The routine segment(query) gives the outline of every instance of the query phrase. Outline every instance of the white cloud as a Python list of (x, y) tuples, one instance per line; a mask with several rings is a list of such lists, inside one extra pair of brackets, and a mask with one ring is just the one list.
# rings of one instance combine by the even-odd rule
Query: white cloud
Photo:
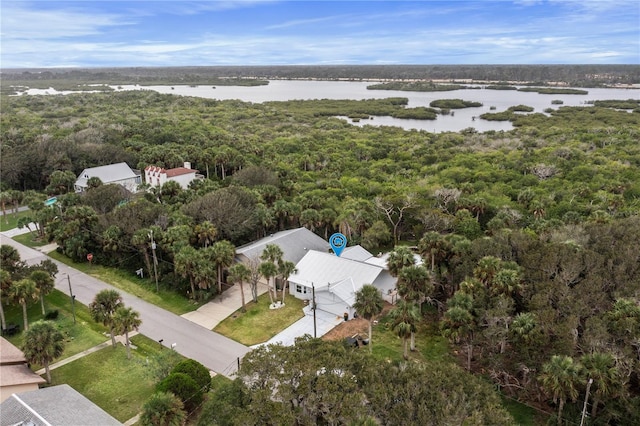
[(33, 10), (26, 8), (20, 3), (3, 3), (2, 14), (2, 35), (3, 41), (9, 39), (20, 39), (41, 40), (84, 36), (100, 34), (105, 28), (131, 25), (135, 22), (126, 16), (115, 14), (94, 14), (74, 9), (42, 10)]

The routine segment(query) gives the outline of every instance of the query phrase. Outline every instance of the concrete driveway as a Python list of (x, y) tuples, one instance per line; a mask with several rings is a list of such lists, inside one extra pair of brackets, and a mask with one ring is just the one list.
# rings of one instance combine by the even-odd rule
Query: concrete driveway
[[(308, 334), (313, 337), (314, 335), (314, 325), (313, 312), (309, 305), (303, 308), (305, 316), (275, 336), (265, 343), (253, 346), (254, 348), (265, 344), (281, 344), (285, 346), (293, 346), (296, 338)], [(316, 310), (315, 335), (319, 338), (344, 321), (344, 318), (321, 310)]]

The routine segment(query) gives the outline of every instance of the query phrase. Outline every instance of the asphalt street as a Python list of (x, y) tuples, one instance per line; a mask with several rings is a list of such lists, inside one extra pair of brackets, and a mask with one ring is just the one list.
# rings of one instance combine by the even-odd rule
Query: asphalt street
[[(162, 345), (175, 350), (184, 356), (198, 361), (208, 368), (217, 373), (231, 378), (237, 370), (238, 359), (242, 358), (251, 349), (243, 345), (217, 333), (211, 331), (199, 325), (138, 298), (55, 260), (50, 259), (58, 265), (59, 271), (56, 277), (56, 289), (69, 295), (69, 279), (77, 301), (85, 305), (89, 305), (100, 290), (107, 289), (115, 289), (122, 295), (125, 305), (130, 307), (139, 312), (142, 322), (140, 333), (158, 342), (162, 341)], [(20, 254), (21, 258), (29, 264), (37, 263), (49, 257), (38, 251), (30, 248), (2, 235), (0, 239), (0, 243), (10, 245), (16, 248)]]

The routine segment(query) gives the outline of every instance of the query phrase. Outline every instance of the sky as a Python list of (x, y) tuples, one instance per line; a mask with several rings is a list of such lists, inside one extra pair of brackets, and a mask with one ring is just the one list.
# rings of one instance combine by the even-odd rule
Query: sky
[(105, 1), (0, 0), (0, 68), (251, 65), (475, 64), (640, 64), (640, 2), (636, 0), (566, 0), (386, 1), (272, 1), (268, 0), (150, 1)]

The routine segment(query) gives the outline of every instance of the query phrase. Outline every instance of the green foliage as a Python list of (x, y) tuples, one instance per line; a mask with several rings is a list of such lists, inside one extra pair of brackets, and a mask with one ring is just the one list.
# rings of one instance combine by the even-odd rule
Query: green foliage
[(428, 92), (451, 91), (472, 88), (467, 86), (455, 84), (437, 84), (430, 82), (420, 81), (422, 82), (392, 82), (368, 85), (367, 90), (392, 90), (407, 91)]
[(141, 425), (148, 426), (179, 426), (183, 425), (186, 418), (186, 414), (183, 410), (183, 404), (181, 400), (171, 393), (165, 392), (157, 392), (148, 399), (142, 408), (142, 412), (139, 420)]
[(181, 361), (173, 367), (171, 373), (182, 373), (186, 374), (190, 377), (197, 383), (199, 388), (203, 390), (204, 393), (208, 392), (211, 387), (211, 377), (208, 369), (198, 362), (192, 359), (187, 359), (182, 361)]
[(520, 112), (533, 112), (534, 110), (534, 108), (526, 105), (520, 104), (521, 105), (512, 106), (508, 108), (509, 111)]
[(518, 91), (525, 92), (536, 92), (540, 94), (566, 94), (587, 95), (589, 92), (586, 90), (566, 88), (544, 87), (545, 88), (539, 87), (525, 87), (523, 88), (519, 88)]
[(191, 412), (203, 402), (203, 390), (189, 375), (182, 373), (171, 373), (156, 385), (156, 392), (170, 392), (180, 399), (184, 405), (184, 407), (187, 412)]
[(430, 107), (449, 109), (459, 109), (473, 107), (481, 107), (483, 104), (479, 102), (471, 101), (465, 101), (461, 99), (441, 99), (430, 102)]
[(49, 369), (50, 362), (62, 355), (64, 348), (64, 337), (53, 322), (49, 321), (37, 321), (25, 332), (24, 339), (24, 345), (22, 349), (25, 357), (29, 363), (44, 365), (46, 370), (47, 382), (51, 383), (51, 377)]
[(212, 403), (217, 409), (215, 413), (211, 407), (204, 410), (210, 415), (206, 419), (210, 421), (218, 414), (231, 424), (243, 424), (246, 420), (231, 420), (232, 414), (242, 412), (251, 419), (248, 424), (264, 424), (266, 418), (288, 419), (288, 423), (326, 423), (357, 424), (363, 415), (375, 418), (386, 424), (449, 424), (470, 421), (474, 424), (512, 424), (513, 420), (501, 407), (499, 398), (489, 385), (449, 364), (403, 363), (399, 365), (377, 362), (364, 352), (351, 350), (336, 342), (331, 343), (312, 339), (299, 339), (294, 347), (272, 346), (259, 348), (247, 354), (241, 367), (239, 380), (228, 388), (217, 403)]

